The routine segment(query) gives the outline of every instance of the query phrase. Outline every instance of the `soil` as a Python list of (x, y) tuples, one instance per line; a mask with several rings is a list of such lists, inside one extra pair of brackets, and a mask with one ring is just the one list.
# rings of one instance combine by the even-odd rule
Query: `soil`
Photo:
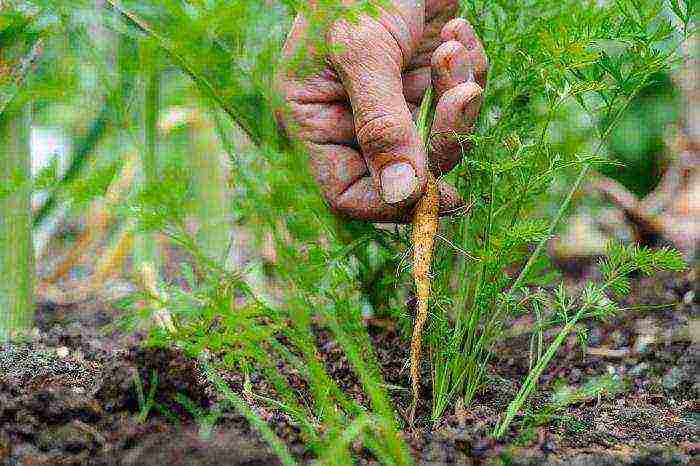
[[(479, 393), (470, 408), (448, 413), (440, 426), (433, 428), (425, 423), (404, 435), (420, 465), (533, 464), (568, 465), (675, 465), (698, 464), (700, 449), (698, 439), (700, 383), (697, 374), (700, 351), (697, 322), (700, 310), (692, 303), (690, 276), (669, 275), (652, 279), (636, 279), (632, 292), (623, 303), (626, 307), (679, 303), (658, 311), (629, 311), (615, 320), (593, 327), (587, 352), (581, 349), (573, 335), (541, 380), (542, 387), (533, 397), (528, 411), (541, 414), (548, 405), (552, 390), (561, 383), (577, 386), (593, 377), (608, 374), (623, 382), (621, 391), (583, 400), (552, 412), (548, 418), (522, 425), (526, 419), (520, 415), (505, 438), (498, 442), (488, 436), (495, 422), (515, 392), (527, 369), (528, 335), (518, 335), (518, 322), (498, 349), (490, 368), (489, 388)], [(209, 411), (218, 400), (198, 364), (174, 349), (144, 348), (144, 335), (123, 333), (110, 326), (117, 311), (111, 306), (98, 300), (71, 305), (41, 304), (37, 311), (37, 327), (29, 337), (0, 351), (0, 465), (274, 465), (280, 462), (239, 413), (225, 409), (210, 430), (176, 399), (185, 395), (191, 404)], [(367, 322), (387, 384), (409, 387), (406, 365), (410, 345), (386, 322)], [(341, 351), (323, 330), (317, 331), (328, 369), (347, 393), (360, 395), (361, 389)], [(259, 409), (301, 462), (310, 462), (296, 429), (283, 414)], [(157, 379), (154, 406), (142, 414), (135, 378), (140, 379), (146, 398), (155, 375)], [(423, 366), (423, 400), (430, 400), (428, 365)], [(409, 406), (408, 391), (394, 391), (396, 405)], [(243, 382), (237, 374), (228, 374), (233, 390), (240, 389)], [(360, 464), (378, 464), (360, 450)], [(417, 414), (427, 418), (427, 402)]]

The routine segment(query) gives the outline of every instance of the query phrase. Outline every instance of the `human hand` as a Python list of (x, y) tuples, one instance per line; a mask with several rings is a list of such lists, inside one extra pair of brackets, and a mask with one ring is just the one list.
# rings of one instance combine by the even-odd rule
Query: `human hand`
[[(300, 76), (285, 68), (278, 74), (276, 85), (288, 106), (278, 116), (289, 135), (302, 141), (309, 151), (312, 170), (332, 211), (350, 218), (379, 222), (405, 222), (409, 220), (412, 207), (422, 194), (427, 182), (428, 159), (433, 173), (438, 177), (458, 164), (465, 148), (454, 136), (470, 134), (481, 106), (488, 65), (483, 47), (468, 22), (462, 19), (453, 19), (458, 9), (458, 0), (406, 0), (405, 0), (391, 0), (377, 19), (363, 15), (356, 24), (341, 20), (331, 25), (326, 36), (334, 51), (323, 58), (325, 65), (321, 71), (307, 76)], [(432, 83), (438, 97), (429, 153), (425, 150), (413, 120), (427, 88)], [(283, 50), (283, 59), (290, 59), (302, 45), (309, 22), (300, 14), (296, 19)], [(440, 180), (440, 213), (445, 214), (458, 208), (462, 202), (454, 188)]]

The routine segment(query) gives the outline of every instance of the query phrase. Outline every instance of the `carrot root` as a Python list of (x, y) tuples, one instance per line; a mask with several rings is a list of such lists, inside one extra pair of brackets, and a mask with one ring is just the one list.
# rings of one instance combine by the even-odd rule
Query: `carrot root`
[(438, 229), (438, 219), (439, 197), (437, 182), (434, 176), (429, 172), (428, 177), (428, 183), (425, 194), (418, 202), (413, 215), (413, 225), (412, 240), (414, 252), (413, 263), (413, 276), (416, 288), (417, 310), (413, 331), (411, 345), (411, 366), (412, 400), (408, 424), (413, 425), (419, 396), (420, 378), (420, 365), (423, 329), (428, 318), (428, 302), (430, 291), (430, 266), (432, 261), (435, 237)]

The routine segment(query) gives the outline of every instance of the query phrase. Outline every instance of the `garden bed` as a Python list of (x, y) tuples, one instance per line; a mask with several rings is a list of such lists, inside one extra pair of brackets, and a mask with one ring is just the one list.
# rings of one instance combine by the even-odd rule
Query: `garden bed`
[[(418, 464), (570, 464), (581, 465), (650, 464), (691, 464), (698, 460), (698, 385), (696, 371), (700, 349), (697, 332), (697, 308), (690, 304), (690, 276), (669, 275), (636, 280), (625, 307), (680, 303), (661, 310), (631, 311), (593, 329), (586, 355), (572, 336), (541, 380), (543, 388), (532, 398), (528, 412), (550, 416), (516, 418), (510, 433), (497, 443), (489, 435), (498, 416), (517, 391), (517, 383), (527, 372), (528, 335), (514, 336), (501, 344), (491, 365), (488, 388), (479, 393), (469, 409), (450, 409), (443, 423), (433, 429), (425, 423), (430, 392), (429, 366), (424, 364), (423, 401), (416, 430), (403, 432)], [(115, 331), (106, 332), (117, 311), (98, 301), (67, 306), (39, 305), (37, 329), (30, 338), (0, 352), (0, 457), (3, 465), (118, 464), (277, 465), (277, 459), (240, 413), (224, 408), (210, 433), (202, 415), (195, 415), (178, 400), (183, 396), (208, 413), (219, 399), (197, 363), (175, 350), (142, 348), (143, 335), (130, 335)], [(385, 379), (397, 406), (410, 406), (408, 361), (409, 345), (400, 338), (390, 321), (373, 321), (368, 323)], [(551, 389), (561, 383), (577, 386), (600, 374), (622, 381), (620, 391), (578, 401), (554, 411), (548, 410)], [(363, 392), (340, 348), (321, 330), (316, 331), (327, 368), (347, 394), (358, 397)], [(270, 410), (249, 399), (299, 460), (310, 461), (298, 432), (284, 414)], [(137, 373), (147, 394), (156, 373), (155, 406), (141, 420), (142, 407), (134, 381)], [(251, 378), (253, 394), (270, 394), (273, 390), (253, 374)], [(228, 374), (225, 379), (244, 397), (242, 375)], [(377, 464), (355, 445), (362, 464)], [(295, 389), (304, 390), (304, 383), (299, 377)], [(293, 381), (296, 374), (280, 367)]]

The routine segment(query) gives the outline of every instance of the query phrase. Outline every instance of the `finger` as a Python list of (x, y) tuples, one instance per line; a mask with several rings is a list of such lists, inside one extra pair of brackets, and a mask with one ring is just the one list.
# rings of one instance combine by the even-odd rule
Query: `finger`
[(463, 18), (455, 18), (447, 23), (443, 28), (441, 32), (441, 38), (444, 42), (453, 41), (458, 41), (467, 49), (467, 58), (473, 69), (475, 81), (482, 87), (482, 89), (486, 87), (488, 67), (488, 60), (483, 46), (474, 31), (471, 25)]
[(430, 22), (438, 16), (449, 15), (449, 17), (453, 17), (458, 12), (459, 6), (459, 0), (427, 0), (426, 5), (426, 22)]
[(404, 65), (404, 47), (398, 47), (395, 36), (373, 19), (366, 16), (352, 24), (341, 20), (330, 29), (329, 42), (339, 47), (329, 57), (348, 94), (352, 106), (357, 139), (368, 166), (375, 188), (385, 203), (395, 205), (411, 205), (419, 198), (427, 182), (426, 174), (426, 155), (403, 93), (401, 71)]
[(288, 104), (287, 121), (292, 127), (289, 131), (297, 138), (304, 141), (321, 144), (328, 143), (350, 145), (356, 145), (353, 116), (349, 104), (343, 102), (327, 103), (303, 103), (291, 101)]
[(359, 180), (369, 174), (366, 163), (358, 151), (348, 146), (333, 144), (324, 144), (306, 143), (308, 149), (310, 166), (316, 180), (332, 210), (339, 211), (338, 200), (347, 190)]
[(467, 82), (458, 85), (445, 92), (440, 98), (436, 107), (434, 124), (432, 129), (430, 153), (431, 167), (438, 176), (449, 171), (458, 164), (469, 145), (464, 137), (472, 132), (474, 123), (480, 111), (483, 91), (477, 83)]
[(311, 168), (315, 178), (331, 210), (335, 213), (351, 219), (380, 222), (390, 222), (397, 221), (404, 216), (404, 211), (397, 206), (386, 204), (381, 198), (373, 183), (364, 159), (358, 151), (346, 146), (327, 144), (308, 144)]
[(441, 180), (438, 180), (439, 202), (439, 215), (442, 217), (455, 215), (464, 209), (465, 203), (455, 187)]
[(435, 50), (443, 41), (441, 34), (442, 30), (447, 22), (454, 18), (458, 11), (459, 7), (459, 0), (431, 0), (426, 3), (426, 23), (423, 35), (420, 42), (413, 55), (409, 64), (408, 69), (415, 69), (429, 67), (432, 54)]
[[(406, 223), (411, 221), (412, 206), (401, 207), (385, 203), (375, 187), (364, 160), (358, 151), (346, 146), (329, 144), (306, 144), (309, 150), (311, 170), (331, 210), (335, 213), (351, 219), (376, 222)], [(440, 180), (438, 184), (440, 199), (439, 211), (442, 216), (456, 214), (465, 204), (454, 187)]]
[[(413, 207), (407, 206), (401, 207), (385, 203), (377, 190), (370, 176), (364, 176), (358, 180), (331, 202), (332, 209), (338, 214), (353, 219), (382, 223), (411, 223)], [(439, 216), (447, 216), (457, 214), (465, 205), (454, 187), (442, 181), (438, 181), (438, 188), (440, 197), (439, 210)]]
[(313, 64), (314, 60), (322, 60), (320, 56), (309, 41), (308, 35), (309, 23), (303, 14), (297, 15), (281, 52), (281, 62), (275, 72), (275, 88), (286, 101), (305, 103), (338, 102), (347, 99), (345, 89), (334, 71), (327, 67), (322, 67), (319, 71), (308, 74), (302, 72), (303, 76), (299, 74), (300, 68), (297, 62), (300, 53), (312, 61), (307, 64)]
[[(431, 61), (433, 85), (439, 98), (435, 114), (435, 120), (431, 133), (431, 144), (429, 152), (431, 167), (438, 176), (452, 169), (461, 159), (468, 145), (464, 137), (470, 133), (481, 106), (481, 87), (474, 82), (477, 73), (476, 68), (483, 65), (473, 62), (474, 54), (469, 51), (462, 41), (446, 40), (434, 53)], [(458, 31), (463, 40), (465, 28), (469, 25), (463, 20), (452, 20), (443, 29), (450, 32)], [(448, 38), (450, 34), (443, 34), (442, 38)]]
[(410, 104), (420, 105), (427, 88), (431, 85), (431, 70), (429, 66), (417, 69), (411, 70), (404, 72), (402, 80), (403, 80), (404, 94), (406, 101)]
[(432, 78), (432, 82), (439, 98), (441, 96), (450, 89), (462, 83), (474, 80), (474, 73), (472, 65), (469, 60), (468, 52), (464, 45), (457, 41), (451, 40), (440, 45), (433, 55), (431, 60)]
[(317, 142), (331, 142), (346, 143), (355, 137), (348, 135), (348, 130), (353, 126), (351, 110), (346, 104), (347, 94), (335, 71), (326, 66), (312, 73), (300, 73), (297, 66), (290, 67), (288, 63), (294, 63), (296, 54), (301, 50), (305, 50), (312, 57), (316, 57), (316, 51), (308, 49), (306, 38), (308, 24), (303, 15), (298, 15), (282, 50), (282, 60), (275, 73), (274, 88), (281, 99), (276, 105), (275, 114), (281, 129), (290, 137)]

